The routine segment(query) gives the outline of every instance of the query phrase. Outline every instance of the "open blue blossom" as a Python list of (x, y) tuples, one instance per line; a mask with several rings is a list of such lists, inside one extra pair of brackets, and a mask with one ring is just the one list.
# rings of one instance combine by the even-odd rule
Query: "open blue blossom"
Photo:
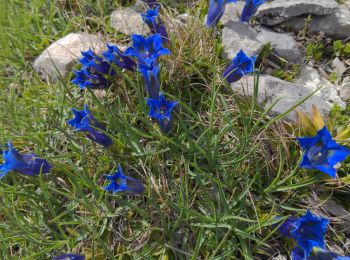
[(85, 258), (84, 256), (76, 254), (61, 254), (63, 255), (56, 256), (51, 259), (53, 260), (84, 260)]
[(116, 73), (109, 63), (95, 53), (90, 49), (89, 50), (85, 52), (81, 52), (83, 56), (80, 60), (80, 63), (84, 66), (82, 67), (96, 74), (109, 75), (113, 75)]
[(78, 131), (85, 132), (86, 136), (93, 141), (105, 147), (110, 147), (113, 143), (112, 139), (101, 131), (99, 131), (99, 129), (105, 131), (105, 126), (94, 118), (90, 110), (89, 110), (87, 105), (85, 105), (83, 110), (79, 111), (75, 109), (72, 109), (73, 112), (75, 116), (73, 119), (67, 121), (67, 123), (71, 125), (74, 129), (76, 131)]
[(39, 158), (36, 154), (32, 153), (24, 154), (19, 153), (13, 146), (10, 141), (8, 144), (8, 150), (2, 151), (3, 157), (3, 164), (0, 165), (0, 178), (4, 177), (11, 170), (22, 174), (29, 175), (36, 175), (42, 173), (49, 173), (52, 167), (45, 159)]
[(336, 170), (334, 166), (339, 163), (346, 159), (347, 156), (350, 155), (350, 151), (346, 148), (338, 144), (333, 140), (331, 135), (326, 127), (325, 127), (318, 131), (316, 136), (312, 137), (302, 137), (297, 139), (300, 145), (305, 152), (302, 161), (300, 164), (300, 168), (312, 169), (321, 171), (327, 174), (333, 178), (336, 178)]
[(117, 46), (113, 45), (108, 45), (107, 43), (107, 51), (102, 53), (106, 60), (112, 64), (114, 64), (120, 67), (121, 68), (131, 71), (134, 71), (136, 67), (136, 63), (129, 57), (124, 54)]
[(149, 116), (152, 118), (156, 119), (159, 126), (161, 130), (165, 133), (169, 132), (171, 125), (172, 120), (171, 115), (172, 111), (174, 108), (178, 103), (179, 102), (173, 101), (168, 102), (165, 98), (163, 94), (160, 94), (158, 98), (154, 99), (147, 98), (147, 105), (148, 105), (150, 109)]
[(139, 64), (142, 64), (150, 66), (156, 63), (159, 56), (170, 54), (170, 52), (167, 48), (163, 48), (160, 34), (153, 34), (146, 38), (144, 36), (140, 35), (133, 34), (132, 36), (133, 42), (133, 46), (128, 48), (125, 52), (125, 55), (135, 57), (137, 58)]
[(106, 178), (107, 179), (111, 181), (111, 183), (104, 188), (105, 190), (110, 191), (114, 193), (124, 191), (135, 193), (139, 193), (140, 194), (144, 192), (145, 188), (143, 184), (141, 182), (134, 178), (127, 176), (125, 176), (120, 165), (119, 165), (117, 170), (114, 175), (107, 175)]
[(231, 63), (226, 69), (223, 74), (223, 77), (230, 83), (236, 82), (237, 81), (241, 79), (246, 74), (254, 72), (254, 65), (257, 57), (253, 56), (249, 57), (245, 54), (243, 50), (240, 50), (232, 61)]
[(249, 21), (253, 15), (257, 12), (258, 7), (266, 1), (264, 0), (246, 0), (246, 3), (243, 9), (242, 13), (240, 17), (240, 21), (245, 22), (249, 22)]
[[(279, 231), (284, 235), (288, 237), (296, 240), (299, 247), (303, 250), (305, 255), (309, 256), (313, 248), (316, 247), (324, 249), (325, 247), (324, 238), (326, 230), (328, 223), (328, 219), (318, 217), (314, 215), (308, 210), (305, 215), (299, 218), (291, 218), (286, 221), (279, 227)], [(297, 256), (298, 251), (295, 252)]]
[(159, 66), (151, 67), (144, 65), (140, 64), (142, 65), (139, 65), (139, 70), (142, 74), (144, 78), (146, 85), (146, 90), (149, 96), (149, 98), (153, 99), (157, 99), (158, 98), (160, 89), (159, 74), (160, 67)]
[(169, 37), (165, 27), (164, 24), (160, 18), (159, 13), (160, 6), (159, 6), (154, 9), (149, 9), (145, 12), (147, 13), (142, 13), (141, 16), (143, 20), (148, 26), (153, 34), (159, 34), (161, 35), (163, 44), (166, 46), (169, 44)]
[(72, 83), (78, 86), (82, 89), (88, 88), (95, 89), (103, 89), (109, 86), (109, 82), (105, 76), (100, 74), (96, 74), (92, 72), (86, 68), (82, 68), (79, 72), (79, 70), (74, 70), (74, 73), (76, 77), (71, 81)]
[(215, 27), (218, 23), (223, 15), (224, 14), (227, 3), (230, 3), (237, 2), (237, 0), (210, 0), (210, 2), (207, 17), (206, 26), (209, 27)]

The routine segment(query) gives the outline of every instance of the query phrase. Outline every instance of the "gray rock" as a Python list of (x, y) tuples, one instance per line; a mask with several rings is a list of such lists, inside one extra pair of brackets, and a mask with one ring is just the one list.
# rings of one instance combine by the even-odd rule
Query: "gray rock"
[(239, 21), (245, 2), (239, 1), (235, 3), (231, 3), (227, 5), (223, 16), (221, 19), (221, 21), (224, 25), (228, 23), (230, 21)]
[(344, 73), (347, 69), (346, 67), (341, 60), (337, 57), (332, 61), (331, 66), (331, 68), (334, 73), (336, 73), (336, 75), (340, 78)]
[(241, 48), (247, 55), (258, 55), (262, 49), (264, 45), (270, 42), (276, 54), (292, 62), (300, 62), (303, 58), (303, 54), (297, 43), (292, 36), (275, 32), (265, 27), (261, 27), (259, 32), (250, 27), (248, 23), (243, 23), (235, 21), (228, 21), (223, 29), (222, 38), (222, 43), (224, 48), (225, 54), (228, 59), (232, 59)]
[(322, 204), (323, 209), (329, 213), (329, 214), (338, 218), (349, 223), (350, 225), (350, 212), (349, 212), (341, 205), (337, 202), (331, 199), (329, 199), (329, 200)]
[(272, 2), (266, 2), (260, 6), (255, 16), (259, 19), (262, 24), (271, 25), (276, 25), (288, 20), (293, 17), (296, 17), (304, 14), (327, 15), (332, 13), (337, 9), (337, 4), (335, 0), (314, 0), (310, 1), (300, 0), (275, 0)]
[(101, 40), (99, 36), (95, 35), (91, 35), (86, 33), (70, 33), (52, 44), (35, 60), (34, 65), (34, 69), (36, 70), (43, 80), (46, 80), (50, 82), (54, 82), (58, 81), (59, 76), (64, 76), (71, 72), (72, 69), (75, 62), (79, 60), (82, 56), (80, 51), (86, 51), (90, 48), (95, 51), (99, 52), (105, 48), (105, 43)]
[[(335, 10), (332, 14), (323, 16), (313, 16), (313, 17), (310, 23), (309, 30), (310, 32), (317, 33), (323, 32), (326, 35), (338, 39), (344, 39), (350, 36), (350, 10), (344, 7), (340, 7)], [(306, 20), (302, 17), (298, 17), (286, 23), (286, 27), (287, 26), (295, 30), (299, 30), (303, 28)]]
[(262, 37), (253, 29), (249, 25), (248, 23), (244, 23), (232, 21), (229, 21), (224, 28), (222, 34), (222, 42), (224, 49), (225, 55), (228, 59), (232, 59), (242, 49), (246, 54), (250, 56), (252, 55), (256, 55), (260, 52), (264, 45)]
[(125, 34), (125, 35), (138, 34), (149, 34), (150, 32), (149, 28), (148, 27), (143, 21), (140, 14), (141, 12), (136, 9), (138, 8), (134, 7), (128, 7), (130, 8), (120, 9), (116, 10), (112, 12), (111, 17), (111, 26), (119, 32)]
[(350, 101), (350, 78), (349, 76), (344, 78), (342, 84), (341, 83), (339, 94), (342, 99), (346, 101)]
[(327, 80), (321, 77), (321, 76), (317, 70), (309, 66), (301, 67), (300, 73), (297, 77), (294, 82), (307, 88), (311, 91), (315, 91), (317, 88), (322, 87), (315, 95), (319, 96), (326, 102), (331, 106), (334, 104), (338, 104), (340, 107), (345, 108), (346, 106), (345, 102), (341, 99), (338, 93), (336, 86), (331, 83)]
[(302, 51), (295, 39), (290, 35), (285, 33), (278, 33), (272, 30), (265, 27), (261, 27), (260, 30), (259, 35), (261, 36), (262, 40), (263, 43), (270, 42), (272, 47), (273, 47), (273, 50), (277, 55), (287, 59), (288, 61), (296, 63), (302, 61), (304, 56)]
[[(271, 112), (274, 114), (281, 114), (285, 112), (313, 92), (302, 84), (291, 83), (269, 75), (260, 75), (259, 80), (259, 85), (257, 99), (258, 102), (266, 107), (278, 101), (272, 109)], [(315, 94), (295, 109), (308, 113), (312, 113), (312, 105), (316, 104), (321, 113), (328, 114), (333, 105), (326, 101), (320, 96)], [(253, 96), (254, 90), (254, 76), (247, 76), (237, 82), (231, 84), (234, 90), (236, 90), (242, 94)], [(290, 113), (285, 117), (290, 120), (295, 121), (296, 118), (294, 113)]]

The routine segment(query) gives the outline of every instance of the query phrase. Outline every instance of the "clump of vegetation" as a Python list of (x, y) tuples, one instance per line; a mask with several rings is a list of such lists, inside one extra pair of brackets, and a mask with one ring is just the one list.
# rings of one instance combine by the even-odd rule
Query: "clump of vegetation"
[(350, 43), (343, 43), (343, 41), (339, 40), (333, 42), (333, 54), (338, 57), (342, 57), (346, 58), (350, 57)]
[(319, 42), (309, 42), (311, 43), (307, 43), (306, 48), (306, 55), (305, 57), (310, 60), (311, 59), (315, 60), (317, 62), (321, 61), (323, 59), (324, 51), (324, 47), (323, 43)]
[(294, 80), (296, 76), (300, 73), (300, 68), (299, 64), (289, 64), (287, 63), (284, 67), (280, 69), (276, 69), (272, 71), (271, 75), (275, 77), (277, 77), (283, 80), (289, 81), (290, 82)]

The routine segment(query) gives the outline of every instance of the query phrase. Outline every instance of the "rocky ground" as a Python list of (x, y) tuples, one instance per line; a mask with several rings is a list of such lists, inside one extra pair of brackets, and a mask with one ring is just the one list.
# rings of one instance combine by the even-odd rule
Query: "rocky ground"
[[(259, 100), (268, 105), (281, 98), (278, 105), (274, 107), (274, 112), (282, 113), (311, 93), (320, 88), (315, 94), (301, 105), (302, 111), (310, 111), (311, 105), (316, 104), (323, 113), (329, 113), (335, 104), (342, 108), (346, 107), (350, 98), (350, 1), (340, 3), (334, 0), (319, 0), (310, 2), (298, 0), (276, 0), (267, 2), (260, 7), (253, 22), (249, 24), (239, 22), (239, 17), (245, 1), (229, 4), (223, 17), (222, 42), (226, 59), (232, 59), (239, 50), (243, 49), (247, 54), (259, 56), (258, 64), (261, 72), (259, 88)], [(44, 79), (56, 81), (58, 73), (63, 76), (70, 72), (74, 64), (81, 56), (80, 51), (92, 48), (98, 51), (103, 49), (104, 42), (101, 36), (77, 32), (68, 35), (54, 43), (41, 54), (35, 62), (35, 68)], [(142, 4), (138, 3), (130, 7), (113, 11), (111, 15), (110, 23), (115, 30), (124, 35), (139, 34), (148, 34), (149, 30), (142, 21), (140, 14), (145, 9)], [(232, 84), (234, 88), (248, 94), (252, 92), (251, 77), (246, 77), (239, 82)], [(177, 24), (184, 24), (189, 19), (194, 18), (185, 13), (176, 18), (168, 17), (168, 27)], [(334, 50), (335, 42), (340, 43), (340, 51)], [(293, 119), (292, 113), (289, 117)]]

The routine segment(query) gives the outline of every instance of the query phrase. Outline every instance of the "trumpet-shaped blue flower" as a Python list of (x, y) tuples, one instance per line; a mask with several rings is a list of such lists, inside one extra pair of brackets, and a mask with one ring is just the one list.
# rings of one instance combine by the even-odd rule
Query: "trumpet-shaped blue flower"
[(206, 26), (209, 27), (215, 27), (218, 23), (223, 15), (224, 14), (227, 3), (230, 3), (237, 2), (237, 0), (210, 0), (210, 2), (207, 17)]
[[(318, 217), (314, 215), (308, 210), (305, 215), (299, 218), (290, 218), (279, 227), (279, 231), (284, 235), (288, 237), (296, 240), (299, 247), (303, 250), (305, 255), (308, 257), (314, 247), (318, 247), (324, 249), (325, 246), (324, 239), (325, 234), (328, 223), (328, 219)], [(294, 252), (297, 256), (298, 251)]]
[(40, 158), (34, 153), (22, 154), (17, 151), (13, 146), (10, 141), (8, 144), (8, 150), (3, 151), (3, 164), (0, 165), (0, 178), (4, 177), (8, 172), (12, 170), (19, 173), (27, 175), (36, 175), (42, 173), (47, 173), (51, 170), (52, 166), (44, 159)]
[(149, 96), (149, 98), (153, 99), (157, 99), (158, 98), (160, 89), (159, 74), (160, 67), (159, 66), (151, 67), (144, 65), (140, 64), (142, 65), (139, 65), (139, 70), (142, 74), (144, 78), (146, 85), (146, 90)]
[(136, 67), (136, 63), (129, 57), (124, 54), (117, 46), (113, 45), (108, 45), (107, 43), (107, 51), (102, 53), (102, 54), (107, 61), (120, 67), (121, 68), (131, 71), (134, 71)]
[(105, 129), (104, 125), (94, 118), (90, 110), (89, 110), (87, 105), (85, 105), (84, 109), (80, 111), (73, 109), (72, 110), (75, 116), (73, 119), (67, 121), (67, 123), (71, 125), (74, 129), (76, 131), (78, 131), (85, 132), (86, 136), (93, 141), (105, 147), (110, 147), (113, 143), (112, 139), (101, 131), (98, 130), (102, 130), (105, 131)]
[(232, 83), (237, 81), (241, 79), (246, 74), (254, 72), (254, 65), (256, 60), (255, 56), (248, 57), (243, 51), (244, 50), (240, 50), (232, 61), (231, 63), (226, 69), (223, 74), (223, 77), (230, 83)]
[(141, 16), (143, 20), (148, 26), (153, 34), (160, 34), (162, 38), (162, 42), (166, 47), (169, 43), (169, 37), (163, 22), (162, 21), (159, 16), (159, 12), (160, 6), (159, 6), (154, 9), (149, 9), (145, 12), (147, 13), (142, 13)]
[(79, 70), (74, 70), (74, 73), (76, 77), (71, 81), (72, 83), (78, 86), (82, 89), (88, 88), (97, 89), (103, 89), (109, 86), (109, 82), (105, 76), (100, 74), (96, 74), (92, 72), (86, 68), (82, 68), (79, 72)]
[(240, 21), (245, 22), (249, 22), (249, 21), (253, 15), (257, 12), (258, 7), (266, 1), (264, 0), (246, 0), (246, 3), (243, 9), (242, 13), (240, 17)]
[(105, 190), (110, 191), (114, 193), (124, 191), (135, 193), (139, 193), (140, 194), (144, 192), (145, 188), (143, 184), (141, 182), (134, 178), (127, 176), (125, 176), (120, 165), (119, 165), (117, 170), (115, 174), (106, 176), (106, 180), (107, 179), (111, 181), (111, 183), (104, 188)]
[(168, 102), (165, 98), (163, 94), (160, 94), (158, 98), (154, 99), (147, 99), (147, 105), (148, 105), (150, 109), (149, 116), (152, 118), (156, 119), (159, 126), (162, 131), (162, 132), (167, 133), (170, 129), (172, 120), (171, 115), (172, 111), (174, 108), (178, 103), (179, 102), (173, 101)]
[(157, 63), (157, 58), (163, 55), (171, 54), (167, 48), (163, 48), (160, 34), (154, 34), (146, 38), (144, 36), (140, 35), (133, 34), (132, 36), (133, 42), (133, 46), (128, 48), (125, 52), (125, 55), (135, 57), (137, 58), (139, 64), (143, 64), (149, 66), (151, 66)]
[(297, 139), (301, 146), (305, 151), (302, 161), (300, 164), (300, 168), (312, 169), (321, 171), (327, 174), (333, 178), (336, 178), (336, 170), (334, 167), (337, 163), (341, 162), (346, 159), (347, 156), (350, 155), (350, 151), (346, 148), (338, 144), (332, 139), (331, 135), (326, 127), (318, 131), (316, 136), (312, 137), (307, 137), (297, 138)]
[(51, 259), (53, 260), (84, 260), (85, 258), (84, 256), (76, 254), (61, 254), (63, 255), (56, 256)]
[(116, 72), (107, 61), (106, 61), (101, 57), (99, 56), (90, 49), (89, 50), (85, 52), (81, 52), (83, 56), (80, 60), (80, 62), (83, 66), (83, 68), (84, 68), (92, 72), (92, 73), (104, 75), (114, 75)]

